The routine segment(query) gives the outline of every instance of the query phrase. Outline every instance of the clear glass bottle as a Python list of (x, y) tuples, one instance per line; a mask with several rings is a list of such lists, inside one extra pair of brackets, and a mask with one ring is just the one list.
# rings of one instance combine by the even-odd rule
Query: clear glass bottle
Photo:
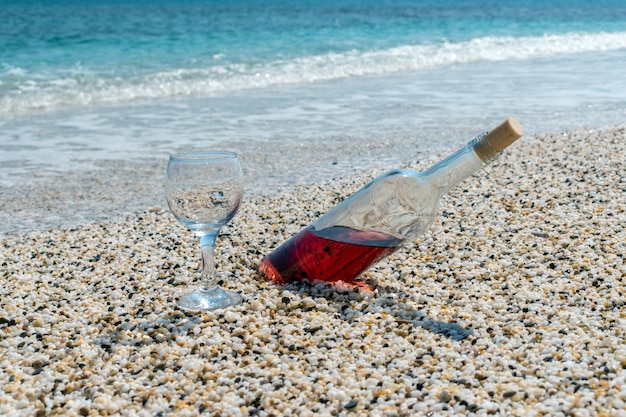
[(261, 275), (279, 284), (300, 280), (350, 283), (367, 268), (395, 251), (427, 230), (435, 219), (440, 198), (453, 187), (475, 172), (497, 159), (503, 150), (523, 135), (523, 129), (514, 118), (508, 118), (490, 132), (479, 135), (458, 151), (423, 172), (417, 172), (405, 169), (396, 169), (382, 174), (262, 259), (259, 269)]

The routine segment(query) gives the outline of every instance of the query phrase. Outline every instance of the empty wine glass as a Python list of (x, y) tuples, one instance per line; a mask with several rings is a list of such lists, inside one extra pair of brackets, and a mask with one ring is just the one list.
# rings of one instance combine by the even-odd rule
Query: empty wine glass
[(222, 289), (215, 281), (214, 251), (216, 238), (221, 227), (232, 219), (240, 205), (243, 193), (243, 176), (237, 153), (201, 151), (170, 155), (168, 163), (165, 185), (166, 197), (170, 209), (176, 218), (194, 233), (199, 240), (202, 254), (202, 264), (201, 273), (202, 287), (181, 297), (177, 303), (180, 308), (188, 310), (210, 310), (223, 308), (241, 303), (242, 299), (238, 293)]

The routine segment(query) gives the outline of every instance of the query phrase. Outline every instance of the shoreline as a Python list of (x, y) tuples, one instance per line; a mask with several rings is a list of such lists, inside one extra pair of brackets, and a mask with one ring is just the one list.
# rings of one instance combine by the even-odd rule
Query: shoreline
[[(522, 138), (491, 165), (455, 188), (442, 202), (437, 220), (426, 234), (363, 274), (377, 288), (374, 294), (320, 284), (279, 286), (261, 280), (255, 270), (262, 256), (371, 179), (372, 167), (355, 167), (318, 184), (292, 184), (272, 193), (247, 193), (240, 212), (218, 237), (216, 259), (226, 287), (240, 292), (244, 299), (243, 305), (206, 314), (187, 314), (175, 308), (175, 297), (193, 283), (200, 255), (195, 241), (160, 203), (87, 224), (0, 236), (3, 269), (0, 317), (0, 414), (118, 413), (126, 415), (154, 415), (158, 413), (225, 415), (459, 415), (535, 415), (563, 413), (622, 416), (626, 407), (626, 349), (623, 343), (626, 325), (626, 261), (626, 126), (540, 134)], [(129, 192), (154, 193), (156, 183), (122, 176), (100, 179), (95, 190), (115, 189), (114, 184), (127, 184)], [(14, 204), (56, 210), (44, 196), (51, 189), (44, 185)], [(422, 171), (441, 155), (428, 155), (407, 167)], [(157, 163), (135, 174), (147, 180), (160, 169)], [(72, 202), (93, 194), (94, 188), (85, 187)]]
[[(13, 182), (0, 186), (4, 198), (0, 202), (0, 237), (48, 229), (73, 227), (100, 221), (108, 221), (153, 208), (167, 209), (163, 187), (168, 154), (137, 160), (86, 160), (81, 170), (52, 171), (46, 167), (33, 167), (30, 173), (16, 174)], [(239, 154), (245, 177), (245, 198), (256, 195), (271, 196), (282, 193), (295, 186), (316, 184), (344, 176), (353, 177), (370, 176), (406, 163), (408, 158), (417, 160), (443, 154), (449, 149), (471, 139), (470, 134), (465, 137), (453, 137), (444, 145), (424, 145), (422, 140), (411, 140), (405, 136), (390, 136), (374, 142), (345, 135), (324, 137), (320, 140), (284, 140), (278, 137), (268, 141), (230, 142), (228, 146), (209, 146), (208, 149), (232, 150)], [(186, 148), (171, 147), (171, 152), (179, 152)]]
[[(167, 210), (163, 189), (163, 178), (167, 161), (167, 153), (135, 161), (114, 159), (86, 160), (83, 169), (62, 171), (33, 166), (30, 173), (15, 174), (13, 180), (0, 185), (3, 198), (0, 202), (0, 238), (45, 230), (70, 228), (86, 224), (111, 221), (150, 209)], [(435, 133), (425, 131), (396, 135), (392, 133), (375, 142), (343, 135), (326, 137), (322, 140), (290, 141), (262, 141), (249, 143), (235, 142), (226, 147), (240, 154), (245, 177), (245, 197), (258, 195), (270, 197), (281, 194), (299, 186), (312, 186), (343, 178), (373, 178), (384, 171), (400, 167), (409, 167), (422, 163), (415, 169), (422, 170), (442, 159), (482, 132), (479, 127), (463, 131), (453, 128)], [(618, 124), (591, 128), (584, 127), (571, 130), (572, 134), (594, 130), (620, 129)], [(528, 137), (542, 136), (532, 132)], [(480, 123), (484, 128), (493, 124)], [(430, 138), (434, 142), (429, 144), (426, 138)], [(220, 145), (212, 149), (225, 149)], [(172, 152), (182, 151), (176, 147)], [(560, 130), (551, 134), (562, 134)]]

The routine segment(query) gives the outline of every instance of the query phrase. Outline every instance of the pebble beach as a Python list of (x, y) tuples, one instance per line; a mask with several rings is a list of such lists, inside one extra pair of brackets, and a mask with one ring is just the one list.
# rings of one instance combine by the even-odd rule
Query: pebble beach
[[(148, 206), (136, 212), (71, 226), (7, 234), (0, 238), (0, 415), (13, 416), (75, 415), (178, 416), (214, 415), (219, 416), (626, 416), (626, 261), (626, 126), (526, 135), (496, 162), (461, 184), (442, 200), (439, 217), (425, 235), (376, 265), (362, 276), (372, 290), (305, 282), (281, 287), (263, 280), (256, 271), (261, 257), (380, 173), (365, 170), (311, 185), (292, 185), (273, 195), (248, 190), (239, 214), (221, 231), (216, 250), (217, 267), (224, 287), (240, 292), (245, 301), (239, 306), (208, 313), (189, 313), (176, 308), (175, 298), (195, 285), (199, 261), (197, 242), (162, 205)], [(42, 186), (28, 196), (35, 209), (45, 212), (50, 197)], [(441, 152), (406, 167), (422, 170), (447, 155)], [(146, 187), (140, 172), (130, 186)], [(5, 202), (4, 212), (19, 209)]]

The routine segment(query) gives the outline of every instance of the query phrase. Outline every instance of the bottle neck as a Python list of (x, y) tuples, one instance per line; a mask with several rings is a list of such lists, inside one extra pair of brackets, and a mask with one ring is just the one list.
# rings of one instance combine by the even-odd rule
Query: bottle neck
[(426, 170), (422, 173), (437, 192), (439, 196), (443, 195), (466, 178), (495, 160), (499, 157), (500, 153), (493, 148), (487, 139), (487, 134), (481, 134), (471, 141), (464, 147)]

